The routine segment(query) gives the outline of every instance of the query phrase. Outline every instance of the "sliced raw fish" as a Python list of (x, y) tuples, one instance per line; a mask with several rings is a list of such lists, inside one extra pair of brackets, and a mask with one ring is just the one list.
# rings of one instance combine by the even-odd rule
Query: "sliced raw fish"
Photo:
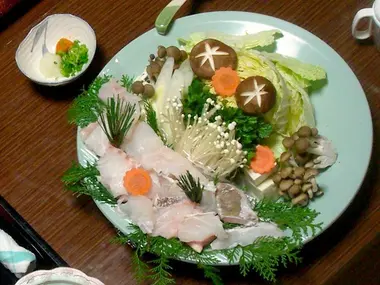
[(196, 251), (200, 252), (203, 248), (203, 246), (211, 242), (216, 237), (223, 239), (227, 237), (227, 235), (223, 227), (222, 223), (216, 214), (212, 212), (207, 213), (199, 213), (186, 216), (182, 222), (179, 226), (178, 231), (178, 238), (182, 241), (190, 244)]
[(123, 184), (123, 180), (125, 173), (133, 168), (138, 167), (137, 163), (126, 155), (122, 150), (113, 147), (109, 147), (103, 156), (98, 160), (97, 167), (100, 173), (100, 181), (104, 186), (108, 188), (114, 197), (117, 197), (124, 194), (128, 194)]
[(178, 236), (178, 228), (186, 216), (197, 212), (193, 203), (188, 201), (182, 201), (184, 202), (177, 203), (168, 207), (164, 208), (157, 209), (156, 214), (156, 221), (153, 233), (151, 234), (154, 236), (160, 236), (164, 237), (168, 239)]
[(192, 174), (195, 179), (200, 179), (201, 184), (206, 184), (209, 182), (203, 174), (197, 169), (193, 166), (191, 162), (173, 150), (165, 146), (162, 147), (153, 152), (142, 155), (141, 159), (141, 163), (144, 168), (149, 169), (154, 169), (157, 173), (172, 177), (173, 178), (177, 178), (181, 175), (185, 175), (188, 170)]
[(80, 134), (81, 137), (84, 143), (89, 150), (93, 152), (98, 156), (103, 156), (107, 149), (111, 146), (108, 139), (106, 135), (100, 126), (97, 122), (89, 124), (86, 128), (81, 129)]
[(166, 197), (156, 197), (153, 202), (154, 207), (157, 208), (165, 208), (177, 203), (181, 202), (181, 201), (185, 200), (185, 198), (180, 196), (170, 196)]
[(150, 192), (149, 192), (147, 196), (153, 200), (158, 198), (173, 197), (179, 197), (183, 198), (182, 200), (186, 198), (187, 196), (177, 184), (176, 180), (157, 174), (154, 170), (150, 170), (149, 172), (150, 172), (152, 179), (152, 188)]
[(216, 192), (214, 191), (205, 189), (202, 194), (202, 199), (199, 206), (200, 209), (205, 212), (217, 212), (217, 211)]
[(139, 226), (141, 230), (145, 233), (151, 234), (153, 230), (155, 217), (154, 212), (153, 205), (152, 201), (148, 198), (144, 196), (129, 196), (127, 203), (119, 205), (119, 209), (129, 217), (133, 223)]
[(134, 129), (129, 132), (123, 143), (121, 147), (127, 154), (131, 156), (137, 160), (140, 160), (142, 155), (154, 152), (165, 145), (160, 138), (146, 122), (139, 121), (134, 128)]
[(257, 238), (265, 236), (280, 237), (284, 236), (284, 232), (282, 231), (273, 223), (260, 222), (251, 227), (237, 228), (226, 230), (227, 238), (218, 238), (211, 243), (211, 248), (214, 250), (232, 248), (238, 245), (245, 246), (253, 243)]
[(239, 189), (233, 185), (228, 183), (218, 183), (217, 186), (216, 196), (217, 206), (217, 211), (221, 219), (225, 222), (247, 225), (253, 225), (257, 222), (258, 218), (256, 213), (252, 209), (250, 204), (244, 192)]
[(108, 98), (113, 98), (111, 97), (117, 98), (118, 96), (126, 102), (131, 103), (129, 104), (135, 105), (135, 111), (136, 111), (134, 116), (135, 122), (137, 121), (140, 115), (140, 108), (139, 103), (142, 99), (138, 96), (130, 93), (123, 87), (113, 78), (111, 78), (107, 83), (103, 84), (99, 91), (98, 95), (100, 99), (106, 102)]

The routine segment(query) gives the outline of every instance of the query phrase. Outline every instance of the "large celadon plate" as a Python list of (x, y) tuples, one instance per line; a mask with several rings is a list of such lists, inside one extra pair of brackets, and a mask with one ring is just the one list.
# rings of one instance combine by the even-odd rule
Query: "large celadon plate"
[[(278, 29), (282, 31), (284, 36), (278, 40), (276, 52), (299, 59), (305, 62), (322, 66), (326, 70), (328, 77), (328, 84), (322, 89), (311, 94), (311, 100), (315, 109), (317, 124), (319, 132), (331, 140), (338, 151), (338, 160), (331, 168), (318, 176), (318, 183), (325, 191), (325, 195), (310, 203), (310, 207), (320, 212), (316, 222), (323, 222), (322, 230), (319, 234), (331, 225), (346, 209), (358, 191), (365, 176), (371, 156), (372, 142), (372, 122), (368, 104), (362, 88), (353, 72), (341, 57), (330, 47), (316, 36), (297, 26), (279, 19), (259, 14), (240, 12), (214, 12), (189, 16), (176, 20), (168, 36), (162, 36), (152, 29), (128, 44), (104, 67), (101, 74), (110, 74), (119, 79), (122, 74), (136, 76), (140, 75), (146, 66), (149, 54), (156, 52), (157, 46), (161, 45), (165, 46), (178, 45), (177, 41), (178, 37), (185, 38), (192, 32), (215, 31), (239, 35), (247, 33), (254, 33), (265, 30)], [(111, 223), (124, 234), (128, 234), (128, 228), (129, 220), (123, 218), (108, 205), (97, 203), (98, 207)], [(78, 135), (78, 154), (79, 162), (94, 161), (95, 157), (86, 150)], [(227, 264), (226, 258), (219, 256), (220, 264)], [(304, 237), (304, 243), (312, 239), (311, 235)]]

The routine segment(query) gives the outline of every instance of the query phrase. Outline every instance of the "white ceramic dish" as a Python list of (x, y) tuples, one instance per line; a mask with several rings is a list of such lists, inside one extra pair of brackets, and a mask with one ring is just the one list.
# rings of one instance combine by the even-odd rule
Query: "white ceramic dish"
[(15, 285), (105, 285), (97, 279), (88, 276), (82, 272), (78, 270), (71, 268), (61, 267), (51, 270), (42, 270), (36, 271), (25, 276), (18, 281)]
[[(16, 52), (15, 58), (18, 67), (23, 74), (31, 80), (41, 85), (54, 86), (63, 85), (73, 81), (79, 77), (89, 66), (94, 56), (96, 49), (96, 39), (95, 32), (87, 22), (76, 16), (69, 14), (55, 14), (47, 17), (34, 27), (33, 27), (25, 38), (20, 44)], [(60, 38), (66, 38), (72, 41), (77, 40), (86, 45), (88, 49), (88, 62), (83, 66), (82, 70), (72, 77), (46, 78), (40, 71), (40, 62), (43, 55), (43, 47), (46, 39), (46, 48), (51, 53), (55, 53), (55, 47)]]

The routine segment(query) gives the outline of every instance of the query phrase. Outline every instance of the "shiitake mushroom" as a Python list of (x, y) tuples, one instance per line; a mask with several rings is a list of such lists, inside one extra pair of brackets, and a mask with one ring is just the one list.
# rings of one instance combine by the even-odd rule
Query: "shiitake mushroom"
[[(214, 75), (216, 70), (222, 67), (230, 67), (235, 70), (237, 66), (237, 55), (234, 49), (220, 41), (213, 39), (205, 39), (197, 44), (193, 47), (190, 53), (190, 64), (193, 71), (199, 78), (204, 79), (210, 79)], [(213, 50), (208, 54), (207, 50)]]
[(256, 115), (263, 114), (269, 111), (274, 105), (276, 101), (276, 90), (274, 86), (271, 81), (264, 77), (260, 76), (251, 76), (242, 81), (238, 86), (236, 90), (235, 97), (238, 106), (246, 113), (252, 115)]

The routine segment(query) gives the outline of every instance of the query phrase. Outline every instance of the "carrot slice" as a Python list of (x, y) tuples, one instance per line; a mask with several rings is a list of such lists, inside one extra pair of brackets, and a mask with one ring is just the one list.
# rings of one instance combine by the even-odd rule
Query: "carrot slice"
[(56, 53), (62, 52), (66, 53), (73, 45), (73, 42), (65, 38), (62, 38), (57, 42), (56, 47)]
[(134, 168), (128, 171), (127, 171), (125, 175), (123, 180), (123, 184), (127, 191), (127, 192), (133, 196), (144, 195), (148, 193), (152, 186), (152, 181), (148, 171), (142, 168)]
[(230, 67), (224, 68), (226, 67), (221, 67), (221, 68), (217, 70), (212, 78), (212, 84), (217, 94), (218, 94), (224, 97), (228, 97), (234, 95), (235, 92), (240, 82), (240, 79), (236, 71), (234, 70)]
[(251, 168), (254, 172), (262, 174), (270, 172), (274, 167), (275, 165), (275, 159), (273, 151), (268, 147), (266, 146), (258, 145), (256, 148), (256, 153), (255, 157), (251, 160), (250, 166)]

